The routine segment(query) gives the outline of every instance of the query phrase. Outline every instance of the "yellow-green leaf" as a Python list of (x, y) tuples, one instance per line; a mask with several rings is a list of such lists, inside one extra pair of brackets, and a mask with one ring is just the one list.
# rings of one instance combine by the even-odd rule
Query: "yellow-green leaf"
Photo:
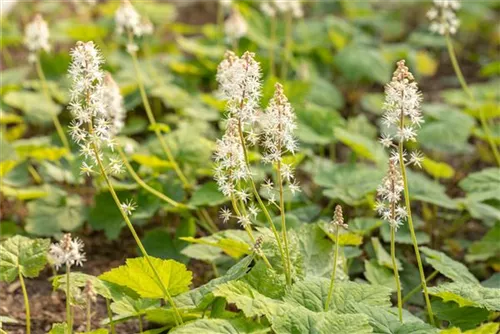
[(132, 160), (140, 164), (141, 165), (152, 168), (168, 168), (172, 167), (172, 163), (168, 162), (170, 161), (163, 160), (155, 156), (151, 155), (137, 154), (132, 155)]
[(40, 161), (48, 160), (49, 161), (56, 161), (67, 155), (68, 152), (66, 148), (51, 146), (47, 147), (43, 147), (31, 145), (24, 145), (16, 147), (16, 153), (22, 158), (31, 158)]
[(18, 161), (12, 160), (6, 160), (0, 162), (0, 177), (2, 177), (2, 178), (8, 174), (18, 163)]
[(448, 179), (453, 177), (455, 173), (455, 171), (452, 166), (449, 165), (443, 162), (438, 162), (431, 159), (427, 157), (425, 157), (423, 161), (422, 165), (425, 171), (432, 176), (439, 179)]
[[(99, 276), (100, 279), (123, 286), (130, 288), (144, 298), (164, 298), (165, 295), (150, 265), (145, 257), (140, 257), (136, 258), (130, 258), (126, 260), (126, 265), (115, 268)], [(160, 278), (163, 285), (171, 296), (175, 296), (181, 293), (188, 291), (192, 280), (192, 272), (187, 270), (184, 264), (171, 260), (165, 260), (153, 257), (149, 257), (149, 259), (156, 270)]]
[(433, 58), (429, 52), (423, 51), (418, 51), (416, 54), (416, 66), (417, 70), (421, 75), (426, 76), (433, 76), (436, 72), (438, 66), (438, 62)]
[(13, 113), (9, 113), (4, 111), (0, 111), (0, 124), (15, 124), (24, 122), (22, 117), (18, 115)]
[(157, 123), (153, 125), (150, 125), (148, 128), (148, 130), (152, 131), (156, 131), (157, 130), (164, 133), (169, 133), (171, 130), (170, 126), (166, 124), (162, 123)]
[(0, 190), (4, 196), (9, 197), (14, 197), (20, 200), (30, 200), (45, 197), (49, 194), (45, 187), (27, 187), (19, 189), (13, 188), (4, 184), (0, 186)]
[(228, 255), (236, 259), (242, 257), (243, 255), (250, 254), (250, 249), (249, 245), (241, 241), (236, 240), (227, 238), (222, 238), (214, 242), (200, 238), (197, 239), (192, 237), (184, 237), (179, 239), (192, 243), (203, 244), (219, 248), (223, 251)]

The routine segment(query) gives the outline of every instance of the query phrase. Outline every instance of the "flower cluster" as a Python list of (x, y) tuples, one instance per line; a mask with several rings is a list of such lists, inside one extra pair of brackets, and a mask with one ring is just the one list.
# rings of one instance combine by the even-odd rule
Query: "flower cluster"
[(375, 207), (377, 213), (393, 227), (397, 230), (407, 216), (407, 212), (405, 207), (399, 205), (404, 189), (404, 185), (402, 177), (396, 163), (392, 160), (390, 160), (387, 174), (382, 181), (381, 185), (377, 189), (378, 200)]
[[(145, 18), (141, 18), (140, 14), (137, 12), (129, 0), (122, 0), (121, 6), (117, 10), (115, 14), (116, 34), (130, 34), (134, 37), (139, 37), (148, 35), (152, 35), (154, 31), (154, 27), (152, 23), (149, 19)], [(127, 51), (132, 54), (138, 50), (138, 46), (134, 43), (130, 42), (127, 46)]]
[(260, 9), (264, 14), (265, 15), (269, 17), (274, 17), (276, 16), (276, 12), (277, 10), (270, 1), (261, 1), (260, 4)]
[(332, 221), (330, 223), (330, 232), (333, 233), (335, 229), (341, 227), (345, 229), (349, 228), (348, 227), (348, 226), (344, 221), (343, 213), (341, 205), (337, 205), (335, 209)]
[(430, 30), (435, 33), (442, 35), (448, 34), (454, 34), (457, 32), (460, 22), (456, 15), (455, 11), (460, 8), (460, 2), (457, 0), (434, 0), (434, 7), (430, 9), (427, 13), (427, 18), (431, 21)]
[(84, 261), (86, 261), (85, 254), (83, 251), (84, 245), (82, 241), (78, 238), (72, 239), (71, 234), (67, 232), (63, 237), (58, 243), (53, 244), (50, 246), (49, 255), (57, 269), (64, 265), (70, 267), (74, 265), (82, 266)]
[(126, 111), (124, 107), (123, 98), (120, 92), (120, 89), (116, 82), (113, 79), (110, 73), (107, 72), (104, 77), (102, 93), (103, 95), (103, 101), (105, 104), (105, 110), (106, 116), (109, 121), (109, 130), (112, 136), (117, 136), (125, 125)]
[[(80, 152), (86, 159), (81, 168), (82, 172), (88, 175), (92, 173), (95, 166), (99, 165), (99, 159), (102, 163), (104, 157), (103, 150), (105, 148), (114, 149), (114, 141), (112, 127), (109, 117), (108, 106), (104, 99), (104, 91), (103, 84), (104, 74), (101, 68), (103, 60), (98, 50), (92, 42), (86, 43), (79, 41), (71, 52), (72, 61), (69, 70), (69, 74), (72, 79), (71, 97), (70, 99), (69, 108), (74, 118), (70, 125), (70, 133), (72, 138), (80, 147)], [(122, 164), (120, 159), (111, 158), (108, 165), (109, 171), (113, 174), (118, 174), (122, 172)]]
[[(395, 139), (400, 143), (407, 141), (416, 141), (417, 130), (424, 121), (420, 109), (420, 105), (422, 98), (421, 94), (412, 74), (405, 65), (405, 61), (402, 60), (397, 63), (397, 68), (394, 73), (391, 82), (385, 87), (385, 97), (383, 121), (384, 125), (388, 128), (389, 133), (383, 134), (380, 140), (384, 147), (390, 148), (395, 146), (393, 142)], [(406, 153), (403, 155), (404, 161), (420, 166), (423, 159), (420, 153), (414, 151), (410, 157), (409, 162), (406, 158)], [(399, 161), (399, 155), (396, 151), (392, 151), (391, 160)], [(407, 118), (410, 122), (404, 122)]]
[(225, 22), (224, 27), (226, 37), (231, 41), (239, 39), (247, 35), (248, 27), (247, 23), (239, 11), (234, 7), (231, 14)]
[(279, 12), (284, 13), (291, 12), (294, 18), (301, 18), (304, 16), (304, 12), (300, 0), (273, 0), (273, 2), (276, 8)]
[(36, 53), (42, 50), (48, 52), (50, 51), (49, 36), (49, 31), (47, 22), (43, 18), (40, 14), (37, 14), (31, 22), (26, 25), (25, 29), (24, 44), (30, 52), (29, 59), (32, 62), (36, 60)]
[(97, 294), (93, 284), (92, 283), (91, 279), (87, 280), (84, 288), (83, 293), (86, 297), (88, 302), (93, 302), (95, 303), (97, 299)]

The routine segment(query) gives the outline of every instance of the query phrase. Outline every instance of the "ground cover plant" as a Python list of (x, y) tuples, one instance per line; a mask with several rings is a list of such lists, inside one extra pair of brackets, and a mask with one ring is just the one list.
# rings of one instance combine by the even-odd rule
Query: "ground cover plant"
[(391, 2), (313, 1), (241, 1), (198, 2), (93, 1), (12, 3), (2, 12), (1, 160), (0, 333), (312, 333), (498, 333), (500, 329), (500, 107), (498, 42), (500, 3), (447, 0)]

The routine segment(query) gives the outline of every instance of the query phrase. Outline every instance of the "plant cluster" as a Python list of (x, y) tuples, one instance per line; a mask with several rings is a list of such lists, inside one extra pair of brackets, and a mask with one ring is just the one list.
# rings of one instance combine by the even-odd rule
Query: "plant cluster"
[[(405, 11), (395, 5), (288, 1), (217, 1), (217, 22), (198, 29), (175, 23), (173, 4), (120, 2), (74, 2), (61, 24), (23, 7), (33, 18), (2, 56), (12, 64), (10, 51), (22, 46), (27, 66), (6, 68), (2, 86), (0, 183), (2, 216), (0, 258), (0, 286), (19, 281), (26, 319), (1, 314), (0, 323), (36, 333), (32, 319), (41, 317), (30, 310), (29, 278), (48, 278), (66, 302), (64, 320), (53, 324), (48, 333), (121, 333), (122, 324), (134, 322), (139, 333), (435, 333), (452, 334), (497, 333), (500, 329), (500, 275), (499, 271), (500, 199), (500, 127), (498, 122), (498, 81), (469, 85), (459, 64), (451, 36), (460, 36), (461, 5), (455, 0), (434, 0), (423, 29), (404, 28)], [(122, 265), (89, 275), (95, 251), (86, 242), (125, 241), (131, 235), (139, 256), (126, 258)], [(419, 47), (445, 49), (455, 76), (443, 80), (461, 86), (432, 94), (425, 86), (439, 65), (433, 53)], [(380, 11), (381, 23), (366, 23), (358, 11)], [(463, 4), (483, 13), (493, 13), (500, 8), (487, 4)], [(485, 78), (498, 72), (494, 61), (482, 68)], [(45, 12), (67, 5), (43, 3), (35, 9)], [(7, 23), (1, 28), (16, 37), (15, 24)], [(98, 315), (96, 304), (105, 302), (107, 314)], [(74, 314), (82, 310), (85, 319), (80, 324)], [(465, 15), (464, 19), (476, 22), (478, 17)], [(391, 35), (399, 23), (403, 32)], [(325, 13), (342, 13), (346, 19)], [(377, 34), (382, 49), (375, 48)], [(406, 44), (395, 42), (409, 36)], [(26, 206), (26, 217), (18, 214)]]

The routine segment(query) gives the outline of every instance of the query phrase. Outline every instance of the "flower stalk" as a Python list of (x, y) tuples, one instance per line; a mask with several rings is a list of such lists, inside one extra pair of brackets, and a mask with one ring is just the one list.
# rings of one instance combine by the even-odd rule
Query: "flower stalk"
[(329, 290), (326, 302), (325, 301), (324, 311), (327, 312), (333, 295), (334, 285), (336, 277), (336, 271), (338, 264), (339, 242), (339, 232), (341, 227), (347, 230), (348, 226), (344, 221), (342, 209), (341, 205), (337, 205), (334, 214), (333, 219), (330, 223), (330, 232), (335, 233), (335, 247), (334, 252), (333, 267), (331, 279), (329, 287)]
[(394, 226), (390, 226), (391, 239), (390, 241), (391, 247), (390, 245), (391, 251), (391, 258), (394, 276), (396, 284), (397, 296), (398, 314), (400, 322), (403, 323), (402, 302), (402, 296), (400, 279), (399, 275), (395, 252), (395, 228)]
[(30, 307), (28, 295), (23, 275), (22, 274), (20, 268), (19, 268), (18, 272), (19, 280), (20, 282), (23, 295), (25, 308), (26, 328), (26, 333), (29, 334), (31, 333), (31, 324)]

